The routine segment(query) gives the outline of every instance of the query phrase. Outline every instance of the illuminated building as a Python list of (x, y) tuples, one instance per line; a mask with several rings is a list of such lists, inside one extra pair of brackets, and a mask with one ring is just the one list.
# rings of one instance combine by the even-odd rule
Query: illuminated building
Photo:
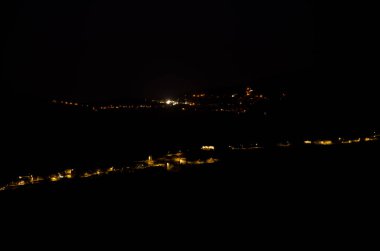
[(250, 87), (247, 87), (246, 90), (245, 94), (246, 92), (246, 96), (250, 96), (253, 91)]
[(166, 164), (166, 169), (169, 171), (173, 169), (173, 167), (168, 161)]
[(201, 150), (207, 151), (211, 151), (215, 150), (215, 147), (213, 146), (203, 146), (202, 145)]
[(210, 158), (206, 160), (206, 163), (209, 164), (213, 164), (217, 162), (218, 160), (219, 159)]
[(37, 176), (35, 177), (33, 176), (30, 182), (32, 183), (30, 184), (36, 184), (41, 182), (45, 180), (43, 179), (45, 178)]
[(370, 137), (372, 138), (368, 137), (363, 140), (367, 142), (371, 141), (375, 141), (378, 139), (375, 137)]
[(67, 169), (64, 171), (65, 175), (64, 177), (68, 179), (74, 178), (73, 177), (73, 171), (75, 170), (71, 169)]
[(175, 101), (169, 99), (165, 101), (166, 105), (174, 105), (172, 106), (177, 105), (179, 104), (177, 103), (179, 102)]
[(173, 160), (181, 165), (183, 165), (187, 163), (186, 158), (184, 158), (178, 157)]
[(318, 140), (320, 141), (315, 141), (314, 144), (321, 145), (331, 145), (334, 143), (330, 140)]
[(71, 175), (72, 174), (74, 170), (72, 169), (67, 169), (64, 171), (66, 175)]
[(154, 160), (153, 162), (152, 156), (148, 156), (148, 160), (146, 162), (149, 166), (154, 165)]
[(26, 185), (26, 182), (23, 180), (19, 181), (17, 184), (18, 186), (22, 186)]

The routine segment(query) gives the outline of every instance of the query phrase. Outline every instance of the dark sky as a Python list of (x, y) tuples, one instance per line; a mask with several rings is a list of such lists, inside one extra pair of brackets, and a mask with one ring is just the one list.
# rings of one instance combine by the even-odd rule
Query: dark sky
[(311, 70), (313, 66), (314, 40), (313, 10), (311, 2), (270, 0), (247, 3), (231, 0), (203, 1), (156, 1), (150, 0), (130, 2), (123, 1), (38, 1), (15, 1), (14, 5), (8, 8), (6, 24), (7, 39), (3, 49), (3, 80), (10, 84), (14, 90), (41, 96), (58, 95), (98, 100), (151, 95), (169, 96), (195, 88), (199, 89), (212, 87), (258, 83), (279, 76), (295, 76)]
[[(368, 63), (367, 55), (371, 54), (375, 27), (368, 5), (365, 9), (355, 6), (328, 6), (321, 12), (315, 7), (313, 1), (290, 1), (276, 0), (254, 1), (225, 0), (211, 1), (207, 0), (171, 1), (164, 0), (126, 1), (49, 1), (45, 0), (27, 1), (17, 0), (2, 10), (3, 32), (6, 36), (2, 49), (2, 82), (16, 93), (23, 93), (28, 96), (50, 97), (55, 96), (94, 101), (113, 100), (150, 96), (169, 97), (188, 90), (250, 84), (265, 85), (274, 88), (285, 86), (297, 92), (299, 96), (319, 98), (324, 95), (332, 101), (338, 96), (343, 100), (351, 100), (355, 96), (374, 96), (369, 83), (374, 66)], [(361, 101), (372, 100), (363, 97)]]

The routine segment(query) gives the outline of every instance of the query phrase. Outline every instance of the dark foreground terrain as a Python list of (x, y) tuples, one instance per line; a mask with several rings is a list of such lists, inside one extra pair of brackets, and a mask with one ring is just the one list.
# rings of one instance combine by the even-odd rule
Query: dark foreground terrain
[[(363, 137), (374, 129), (356, 119), (351, 123), (334, 123), (330, 120), (319, 124), (307, 123), (301, 119), (265, 121), (249, 117), (197, 115), (151, 113), (147, 114), (101, 114), (66, 111), (48, 111), (44, 113), (21, 109), (8, 117), (0, 172), (1, 182), (12, 180), (19, 175), (32, 174), (40, 175), (53, 173), (70, 168), (90, 170), (110, 166), (125, 166), (134, 161), (145, 160), (151, 155), (155, 159), (173, 149), (198, 149), (203, 145), (216, 145), (215, 152), (209, 153), (220, 161), (213, 164), (183, 168), (177, 172), (168, 172), (161, 168), (150, 168), (131, 173), (120, 173), (84, 179), (72, 179), (59, 182), (25, 186), (14, 190), (0, 191), (1, 214), (12, 223), (7, 232), (19, 233), (22, 227), (29, 236), (37, 226), (55, 236), (55, 229), (63, 230), (70, 240), (75, 233), (83, 241), (97, 245), (99, 239), (108, 238), (127, 241), (137, 235), (146, 242), (146, 235), (163, 236), (167, 242), (178, 236), (185, 238), (187, 243), (197, 240), (202, 236), (210, 241), (210, 236), (217, 235), (219, 244), (222, 236), (229, 236), (234, 233), (248, 241), (252, 239), (252, 229), (262, 234), (277, 232), (282, 236), (290, 234), (296, 243), (310, 240), (309, 245), (320, 244), (320, 238), (338, 240), (338, 234), (357, 236), (361, 233), (367, 238), (374, 237), (374, 231), (370, 230), (377, 216), (379, 141), (342, 145), (302, 145), (304, 139), (328, 139), (343, 136), (350, 138)], [(262, 145), (264, 149), (242, 150), (228, 150), (217, 146), (241, 144), (251, 144), (256, 142)], [(288, 141), (295, 144), (287, 147), (278, 147), (275, 143)], [(84, 239), (85, 234), (92, 236), (88, 239)], [(346, 238), (343, 243), (352, 243)], [(297, 235), (290, 230), (297, 229)]]

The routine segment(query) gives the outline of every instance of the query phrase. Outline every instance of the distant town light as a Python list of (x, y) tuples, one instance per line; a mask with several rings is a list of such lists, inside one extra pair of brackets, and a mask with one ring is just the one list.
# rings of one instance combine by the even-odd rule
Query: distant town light
[(168, 99), (164, 102), (168, 105), (176, 105), (179, 103), (177, 101), (173, 101), (173, 100)]

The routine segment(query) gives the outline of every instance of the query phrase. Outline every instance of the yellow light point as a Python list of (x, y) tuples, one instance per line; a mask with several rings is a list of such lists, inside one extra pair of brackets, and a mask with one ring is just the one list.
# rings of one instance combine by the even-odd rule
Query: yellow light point
[(316, 141), (315, 143), (319, 145), (331, 145), (334, 143), (330, 140), (322, 140), (320, 141)]
[(152, 156), (150, 156), (152, 155), (148, 156), (148, 160), (146, 162), (149, 166), (154, 165), (154, 162)]
[(64, 171), (66, 175), (71, 175), (74, 170), (72, 169), (67, 169)]
[(172, 166), (168, 161), (166, 164), (166, 168), (168, 171), (172, 170)]
[(207, 95), (203, 93), (199, 93), (201, 94), (193, 94), (192, 96), (196, 98), (204, 97)]
[(24, 186), (26, 184), (24, 180), (22, 180), (18, 182), (17, 185), (20, 186)]
[(54, 176), (52, 177), (50, 177), (50, 181), (54, 182), (58, 181), (58, 177)]
[(342, 141), (342, 144), (351, 144), (352, 142), (352, 140), (345, 140), (347, 141)]
[(304, 144), (312, 144), (312, 141), (308, 140), (304, 141)]
[(206, 163), (211, 164), (213, 164), (219, 160), (212, 158), (210, 158), (206, 160)]
[(202, 145), (201, 150), (207, 151), (211, 151), (215, 150), (215, 147), (213, 146), (203, 146)]
[(179, 163), (181, 165), (186, 164), (187, 160), (186, 162), (186, 158), (175, 158), (174, 161)]
[(376, 141), (376, 138), (370, 138), (368, 137), (363, 140), (367, 142), (372, 141)]
[(113, 172), (114, 171), (114, 167), (111, 167), (106, 170), (109, 172)]
[(201, 160), (196, 160), (194, 163), (194, 164), (199, 165), (203, 165), (205, 162)]
[(38, 183), (44, 180), (42, 177), (36, 176), (38, 177), (32, 177), (30, 181), (32, 183)]

